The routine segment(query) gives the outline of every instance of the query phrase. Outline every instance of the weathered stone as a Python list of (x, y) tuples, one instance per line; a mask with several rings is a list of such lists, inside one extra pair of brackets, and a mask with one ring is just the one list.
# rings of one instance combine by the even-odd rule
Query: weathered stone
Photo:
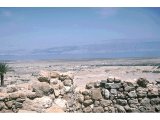
[(5, 102), (5, 105), (10, 109), (13, 107), (11, 106), (15, 103), (12, 101), (9, 101)]
[(47, 95), (47, 96), (53, 93), (54, 89), (53, 91), (53, 88), (50, 87), (48, 83), (42, 82), (41, 84), (40, 82), (38, 83), (39, 82), (32, 84), (33, 92), (35, 92), (42, 93), (42, 97), (43, 95)]
[(16, 109), (18, 108), (22, 108), (23, 106), (22, 107), (23, 103), (19, 102), (15, 102), (14, 104)]
[(144, 78), (140, 78), (137, 80), (137, 84), (142, 87), (147, 87), (147, 84), (150, 82)]
[(105, 89), (104, 90), (103, 88), (102, 93), (105, 99), (109, 99), (110, 95), (110, 94), (109, 90)]
[(123, 106), (127, 105), (127, 100), (119, 99), (115, 100), (118, 102), (116, 103)]
[(2, 110), (5, 106), (4, 102), (0, 102), (0, 110)]
[(94, 100), (98, 100), (102, 99), (101, 90), (99, 89), (95, 89), (91, 90), (91, 98)]
[(116, 107), (119, 113), (126, 113), (126, 112), (123, 106), (118, 105), (114, 106)]
[(54, 90), (54, 94), (56, 98), (57, 97), (60, 95), (60, 90)]
[(145, 88), (139, 87), (135, 90), (137, 91), (137, 96), (140, 98), (146, 97), (147, 95), (147, 91), (149, 91)]
[(11, 100), (13, 100), (19, 98), (19, 94), (17, 93), (13, 93), (9, 94), (8, 98)]
[(25, 110), (33, 111), (40, 112), (44, 112), (44, 109), (48, 108), (52, 106), (52, 99), (50, 97), (46, 96), (45, 96), (41, 98), (36, 98), (33, 100), (27, 99), (23, 102), (23, 106), (22, 109)]
[(59, 98), (54, 100), (55, 104), (59, 106), (64, 109), (65, 108), (66, 108), (67, 101), (63, 99)]
[(109, 111), (108, 107), (104, 107), (104, 111), (107, 112)]
[(58, 85), (58, 79), (50, 79), (50, 84), (56, 85), (57, 83)]
[(127, 105), (125, 107), (124, 105), (124, 109), (127, 111), (125, 112), (132, 112), (132, 109)]
[(136, 92), (134, 91), (130, 91), (128, 94), (129, 97), (132, 98), (136, 98), (137, 96)]
[(145, 98), (141, 100), (140, 105), (145, 106), (150, 106), (150, 99), (146, 98)]
[(19, 90), (15, 87), (17, 86), (9, 86), (11, 87), (7, 87), (7, 93), (10, 93), (18, 91)]
[(69, 75), (63, 74), (59, 76), (59, 80), (63, 81), (67, 79), (69, 79), (73, 80)]
[(125, 99), (127, 97), (122, 93), (118, 93), (117, 96), (118, 99)]
[(117, 96), (117, 90), (115, 89), (111, 89), (110, 92), (112, 95)]
[(107, 78), (107, 82), (109, 83), (113, 83), (114, 82), (114, 78)]
[(84, 95), (89, 95), (90, 94), (88, 90), (86, 90), (81, 93)]
[(83, 103), (84, 106), (88, 106), (94, 103), (93, 102), (92, 100), (85, 100)]
[(23, 103), (25, 100), (25, 98), (17, 98), (16, 101), (17, 102)]
[(132, 99), (127, 102), (130, 104), (139, 104), (137, 99)]
[(52, 94), (48, 96), (53, 100), (51, 101), (55, 100), (55, 96), (56, 95)]
[(32, 99), (34, 99), (38, 97), (42, 97), (44, 95), (39, 95), (38, 93), (34, 92), (29, 92), (26, 94), (27, 98)]
[(45, 112), (48, 113), (64, 113), (64, 110), (60, 107), (57, 105), (52, 105), (52, 107), (46, 109)]
[(40, 77), (39, 76), (38, 81), (43, 82), (50, 83), (50, 80), (46, 77)]
[(121, 80), (120, 79), (116, 79), (115, 77), (114, 82), (117, 83), (121, 83)]
[(152, 98), (155, 97), (159, 96), (158, 88), (156, 86), (153, 86), (148, 88), (149, 89), (148, 92), (148, 97)]
[(92, 108), (89, 106), (83, 109), (84, 114), (85, 113), (91, 113), (92, 112)]
[(53, 78), (58, 78), (59, 76), (59, 74), (57, 72), (53, 71), (51, 72), (50, 73), (50, 77)]
[(64, 92), (66, 93), (71, 92), (71, 87), (69, 86), (64, 86)]
[(100, 107), (94, 107), (93, 110), (94, 113), (103, 113), (104, 111), (103, 107), (99, 106)]
[(128, 105), (132, 108), (136, 108), (137, 109), (139, 105), (137, 104), (130, 104)]
[(129, 92), (135, 90), (135, 87), (127, 86), (123, 89), (127, 92)]
[(101, 104), (100, 103), (99, 101), (95, 101), (94, 104), (95, 107), (97, 107)]
[(92, 98), (88, 95), (86, 95), (85, 97), (84, 95), (84, 100), (90, 100)]
[(83, 103), (84, 99), (84, 96), (82, 94), (78, 94), (77, 98), (78, 96), (77, 100), (78, 98), (79, 103)]
[(111, 105), (112, 103), (112, 101), (110, 100), (104, 100), (100, 101), (100, 103), (102, 106), (103, 107), (107, 107)]
[(160, 112), (160, 105), (159, 105), (155, 107), (155, 110), (156, 112)]
[(106, 83), (105, 86), (106, 89), (117, 89), (121, 88), (122, 84), (121, 86), (121, 83)]
[(86, 84), (86, 89), (89, 89), (94, 88), (94, 83), (91, 82)]
[(150, 102), (152, 106), (153, 105), (157, 105), (160, 104), (160, 98), (152, 98)]
[(105, 88), (105, 84), (107, 83), (107, 80), (101, 80), (100, 85), (102, 88)]
[(71, 86), (72, 84), (72, 80), (68, 79), (65, 79), (63, 82), (64, 85), (67, 86)]

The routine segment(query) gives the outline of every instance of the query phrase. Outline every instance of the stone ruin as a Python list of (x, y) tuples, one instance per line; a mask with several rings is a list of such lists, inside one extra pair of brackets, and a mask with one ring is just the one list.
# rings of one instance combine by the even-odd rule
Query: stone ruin
[(76, 91), (76, 87), (73, 82), (74, 82), (74, 78), (73, 74), (69, 73), (47, 72), (41, 74), (36, 82), (32, 82), (27, 84), (23, 86), (22, 85), (18, 86), (10, 86), (4, 89), (0, 89), (0, 112), (13, 112), (17, 113), (31, 112), (40, 113), (44, 112), (49, 113), (61, 112), (78, 113), (123, 113), (138, 112), (136, 113), (145, 112), (160, 112), (160, 86), (159, 82), (155, 83), (149, 83), (149, 81), (143, 78), (139, 78), (135, 83), (122, 81), (118, 79), (112, 78), (108, 78), (108, 79), (90, 83), (86, 84), (85, 90)]

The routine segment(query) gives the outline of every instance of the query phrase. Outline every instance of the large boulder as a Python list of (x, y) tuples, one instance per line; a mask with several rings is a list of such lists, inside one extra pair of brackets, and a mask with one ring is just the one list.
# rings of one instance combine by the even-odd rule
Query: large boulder
[(101, 90), (99, 89), (92, 89), (91, 92), (91, 98), (94, 100), (98, 100), (102, 99)]
[(43, 70), (39, 72), (39, 76), (49, 78), (50, 76), (50, 72), (49, 71), (45, 71)]
[(7, 93), (12, 93), (18, 91), (17, 87), (14, 85), (15, 86), (11, 86), (7, 87)]
[(151, 102), (151, 105), (156, 105), (160, 104), (160, 98), (152, 98), (150, 102)]
[(50, 108), (52, 105), (52, 99), (50, 97), (46, 96), (45, 96), (41, 98), (35, 98), (34, 100), (26, 99), (26, 101), (24, 101), (22, 109), (25, 110), (33, 111), (40, 112), (44, 112), (44, 109)]
[(150, 82), (146, 79), (144, 78), (140, 78), (137, 80), (137, 84), (142, 87), (147, 87), (147, 84)]
[(149, 87), (148, 85), (148, 97), (153, 98), (159, 96), (159, 91), (158, 87), (154, 85), (150, 85)]
[(54, 89), (53, 91), (53, 87), (52, 89), (49, 84), (44, 82), (36, 82), (32, 84), (33, 92), (37, 92), (35, 93), (42, 95), (40, 96), (46, 95), (47, 96), (53, 93)]
[(94, 83), (92, 82), (86, 84), (86, 89), (89, 89), (94, 88)]

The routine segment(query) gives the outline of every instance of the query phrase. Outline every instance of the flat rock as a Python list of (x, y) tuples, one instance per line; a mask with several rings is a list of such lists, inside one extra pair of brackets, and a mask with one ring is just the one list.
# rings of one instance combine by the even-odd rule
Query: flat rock
[(97, 88), (98, 89), (92, 89), (91, 92), (91, 98), (94, 100), (98, 100), (102, 99), (101, 90)]

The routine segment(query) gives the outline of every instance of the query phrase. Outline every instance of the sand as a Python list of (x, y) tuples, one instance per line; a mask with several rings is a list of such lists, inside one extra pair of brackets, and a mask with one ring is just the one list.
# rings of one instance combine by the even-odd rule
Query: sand
[[(69, 71), (73, 72), (74, 76), (74, 82), (77, 87), (82, 88), (83, 88), (86, 83), (93, 81), (103, 80), (108, 78), (109, 77), (113, 77), (118, 78), (125, 81), (130, 81), (135, 82), (138, 78), (142, 77), (147, 79), (152, 82), (156, 82), (154, 81), (160, 79), (160, 73), (154, 73), (151, 71), (160, 71), (160, 69), (157, 69), (157, 66), (149, 66), (154, 64), (158, 64), (160, 60), (159, 58), (155, 58), (157, 59), (111, 59), (91, 60), (54, 60), (24, 61), (12, 61), (8, 62), (9, 66), (13, 69), (5, 75), (5, 84), (7, 85), (16, 84), (20, 84), (30, 82), (37, 81), (37, 77), (40, 71), (43, 70), (56, 71), (65, 72)], [(145, 66), (141, 65), (144, 64)], [(145, 65), (147, 64), (148, 66)]]

